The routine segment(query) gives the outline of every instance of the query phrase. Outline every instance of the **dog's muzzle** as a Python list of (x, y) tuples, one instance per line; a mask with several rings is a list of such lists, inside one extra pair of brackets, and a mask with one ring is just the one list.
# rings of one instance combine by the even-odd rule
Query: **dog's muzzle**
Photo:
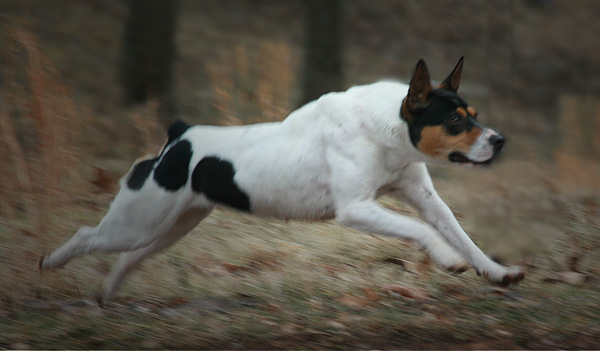
[(500, 154), (505, 144), (505, 138), (494, 131), (490, 129), (485, 129), (482, 134), (472, 146), (470, 151), (467, 155), (460, 152), (453, 152), (448, 157), (449, 161), (455, 163), (479, 165), (487, 165)]

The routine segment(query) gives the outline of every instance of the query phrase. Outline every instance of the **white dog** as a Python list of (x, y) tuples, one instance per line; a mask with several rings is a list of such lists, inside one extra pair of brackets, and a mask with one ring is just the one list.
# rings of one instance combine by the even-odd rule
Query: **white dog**
[[(126, 274), (148, 256), (173, 244), (192, 229), (219, 204), (257, 215), (288, 219), (314, 220), (334, 218), (342, 225), (376, 234), (414, 240), (441, 266), (453, 272), (461, 272), (470, 266), (493, 282), (507, 285), (523, 279), (524, 273), (520, 267), (504, 267), (489, 259), (470, 239), (433, 187), (425, 163), (487, 164), (502, 148), (505, 140), (495, 132), (478, 124), (476, 120), (477, 111), (457, 95), (463, 63), (462, 57), (451, 73), (436, 90), (432, 87), (425, 63), (420, 59), (409, 85), (393, 82), (383, 82), (351, 88), (344, 92), (329, 93), (293, 112), (282, 122), (230, 127), (189, 126), (179, 120), (169, 127), (167, 143), (157, 157), (136, 163), (121, 181), (121, 189), (106, 215), (96, 227), (83, 227), (66, 243), (40, 260), (40, 270), (61, 267), (74, 257), (97, 251), (104, 252), (125, 251), (106, 279), (98, 300), (101, 306), (110, 298)], [(376, 199), (383, 194), (397, 195), (416, 208), (428, 224), (400, 215), (380, 205)]]

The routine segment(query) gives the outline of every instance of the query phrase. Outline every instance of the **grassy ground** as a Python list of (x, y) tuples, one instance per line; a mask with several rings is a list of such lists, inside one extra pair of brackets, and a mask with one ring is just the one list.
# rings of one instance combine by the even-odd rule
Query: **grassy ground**
[[(314, 223), (290, 222), (254, 218), (226, 210), (217, 210), (173, 248), (145, 262), (124, 284), (113, 304), (102, 311), (93, 299), (114, 255), (93, 255), (74, 260), (64, 269), (41, 275), (37, 272), (37, 256), (67, 240), (78, 226), (99, 221), (112, 195), (91, 193), (74, 199), (50, 221), (55, 224), (50, 231), (39, 235), (15, 230), (15, 222), (2, 227), (0, 253), (3, 266), (0, 302), (0, 346), (11, 348), (196, 348), (568, 348), (600, 348), (600, 302), (598, 258), (598, 198), (567, 193), (544, 182), (546, 172), (530, 164), (507, 161), (487, 170), (433, 169), (438, 187), (476, 241), (498, 259), (527, 266), (528, 276), (520, 285), (505, 290), (491, 285), (470, 270), (457, 277), (436, 268), (413, 244), (345, 229), (332, 222)], [(413, 211), (392, 199), (382, 199), (385, 205), (410, 216)]]

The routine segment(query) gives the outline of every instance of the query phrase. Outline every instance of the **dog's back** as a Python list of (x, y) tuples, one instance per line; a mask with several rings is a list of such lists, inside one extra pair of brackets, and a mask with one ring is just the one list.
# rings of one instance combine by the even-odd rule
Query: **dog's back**
[[(166, 192), (183, 191), (195, 194), (191, 207), (210, 207), (216, 205), (225, 205), (257, 215), (291, 219), (301, 219), (312, 220), (332, 217), (336, 208), (330, 190), (331, 180), (327, 153), (330, 148), (342, 148), (349, 153), (361, 152), (366, 145), (376, 148), (384, 142), (398, 145), (402, 133), (390, 136), (379, 129), (402, 128), (403, 124), (398, 115), (402, 95), (406, 90), (406, 85), (390, 82), (384, 82), (353, 88), (344, 92), (327, 94), (295, 111), (282, 122), (227, 127), (207, 126), (190, 127), (166, 147), (161, 158), (157, 158), (154, 172), (147, 177)], [(161, 184), (161, 177), (155, 177), (162, 164), (174, 163), (168, 169), (181, 168), (180, 187), (169, 187), (170, 179)], [(181, 126), (169, 128), (178, 131), (182, 130)], [(365, 140), (370, 134), (374, 140)], [(177, 162), (169, 162), (170, 157)], [(130, 189), (135, 192), (144, 190)]]

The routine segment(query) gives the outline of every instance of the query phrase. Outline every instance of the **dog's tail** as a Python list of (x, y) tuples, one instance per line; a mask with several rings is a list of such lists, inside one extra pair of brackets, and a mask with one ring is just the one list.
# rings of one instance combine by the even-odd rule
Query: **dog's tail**
[(126, 181), (129, 189), (139, 189), (143, 184), (148, 175), (153, 171), (155, 163), (158, 161), (165, 151), (166, 148), (185, 133), (191, 126), (181, 120), (176, 120), (167, 128), (167, 140), (161, 149), (157, 156), (153, 155), (146, 155), (136, 160), (133, 165), (124, 177), (120, 181), (121, 187), (125, 186)]
[(159, 154), (159, 158), (161, 156), (167, 147), (187, 131), (191, 126), (183, 121), (178, 119), (169, 126), (167, 130), (167, 141), (163, 146)]
[(190, 125), (183, 121), (178, 119), (169, 126), (167, 132), (167, 141), (166, 145), (168, 145), (178, 138), (187, 131), (190, 127)]

